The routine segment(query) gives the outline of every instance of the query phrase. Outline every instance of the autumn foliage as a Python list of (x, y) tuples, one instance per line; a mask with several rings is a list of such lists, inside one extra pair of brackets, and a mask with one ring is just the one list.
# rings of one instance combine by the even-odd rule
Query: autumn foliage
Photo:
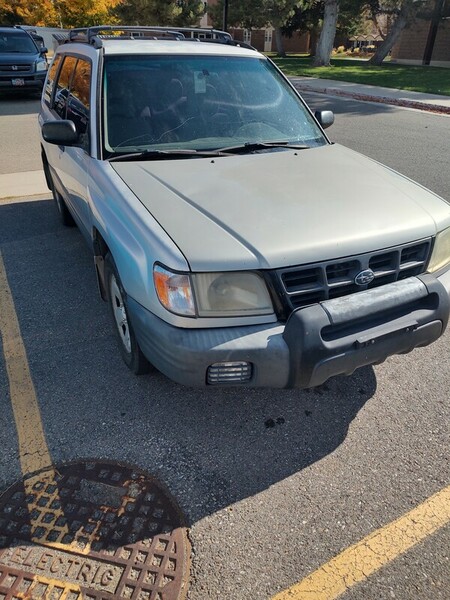
[(156, 24), (165, 25), (190, 25), (197, 23), (203, 11), (203, 2), (198, 0), (54, 0), (1, 0), (0, 9), (0, 24), (24, 24), (29, 25), (67, 28), (76, 27), (83, 27), (98, 24), (131, 24), (152, 25)]

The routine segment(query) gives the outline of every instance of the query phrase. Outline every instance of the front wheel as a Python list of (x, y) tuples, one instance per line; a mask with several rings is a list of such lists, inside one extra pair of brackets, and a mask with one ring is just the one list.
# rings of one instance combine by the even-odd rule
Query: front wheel
[(118, 274), (117, 269), (111, 256), (108, 254), (105, 260), (105, 279), (107, 291), (107, 296), (112, 316), (114, 327), (118, 338), (120, 351), (123, 359), (127, 366), (134, 374), (138, 375), (146, 373), (150, 371), (150, 365), (140, 349), (130, 322), (126, 305), (126, 296)]

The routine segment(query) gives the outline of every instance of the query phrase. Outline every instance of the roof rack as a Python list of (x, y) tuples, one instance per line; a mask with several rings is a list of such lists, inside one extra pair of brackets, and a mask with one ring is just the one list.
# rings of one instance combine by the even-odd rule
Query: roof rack
[(69, 37), (68, 42), (75, 42), (92, 44), (96, 47), (101, 47), (103, 39), (150, 39), (159, 39), (163, 37), (166, 39), (174, 39), (178, 40), (185, 39), (183, 34), (179, 32), (175, 29), (159, 27), (141, 26), (120, 26), (103, 25), (84, 28), (76, 28), (69, 31)]
[(100, 25), (83, 28), (76, 28), (69, 31), (68, 36), (64, 43), (76, 42), (90, 44), (97, 48), (101, 48), (103, 44), (103, 40), (148, 39), (170, 39), (181, 41), (221, 43), (245, 48), (254, 50), (256, 49), (247, 43), (233, 40), (232, 36), (227, 32), (211, 28), (170, 27), (140, 26)]
[(190, 39), (197, 39), (201, 41), (209, 41), (214, 40), (226, 42), (233, 39), (230, 33), (212, 28), (184, 27), (174, 27), (169, 30), (179, 32), (183, 34), (185, 38)]

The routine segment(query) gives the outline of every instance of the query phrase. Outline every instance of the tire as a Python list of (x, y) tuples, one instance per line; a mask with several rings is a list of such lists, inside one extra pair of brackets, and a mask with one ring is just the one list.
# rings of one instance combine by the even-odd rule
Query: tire
[(67, 227), (74, 227), (76, 224), (60, 193), (56, 189), (53, 181), (49, 175), (50, 181), (52, 194), (56, 204), (60, 218), (62, 224)]
[(151, 366), (143, 354), (137, 342), (128, 314), (126, 303), (126, 294), (124, 290), (114, 262), (110, 254), (105, 257), (105, 279), (107, 298), (112, 318), (113, 324), (118, 340), (121, 355), (125, 363), (128, 367), (135, 375), (139, 375), (147, 373), (151, 370)]

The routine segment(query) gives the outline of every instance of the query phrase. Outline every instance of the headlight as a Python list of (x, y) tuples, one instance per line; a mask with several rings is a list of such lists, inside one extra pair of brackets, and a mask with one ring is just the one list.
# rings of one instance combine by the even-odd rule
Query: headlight
[(432, 254), (428, 268), (428, 272), (433, 273), (450, 264), (450, 228), (448, 228), (437, 234)]
[(155, 265), (153, 273), (155, 288), (159, 299), (162, 305), (168, 310), (176, 314), (187, 316), (195, 316), (195, 308), (189, 275), (186, 274), (174, 273), (158, 265)]
[(264, 315), (273, 313), (272, 303), (265, 283), (262, 277), (255, 273), (247, 272), (232, 272), (228, 273), (204, 273), (192, 275), (199, 316), (206, 317), (215, 317), (224, 316), (231, 317), (257, 315)]
[(36, 63), (36, 71), (38, 72), (47, 70), (47, 62), (45, 61), (39, 61), (37, 62)]

